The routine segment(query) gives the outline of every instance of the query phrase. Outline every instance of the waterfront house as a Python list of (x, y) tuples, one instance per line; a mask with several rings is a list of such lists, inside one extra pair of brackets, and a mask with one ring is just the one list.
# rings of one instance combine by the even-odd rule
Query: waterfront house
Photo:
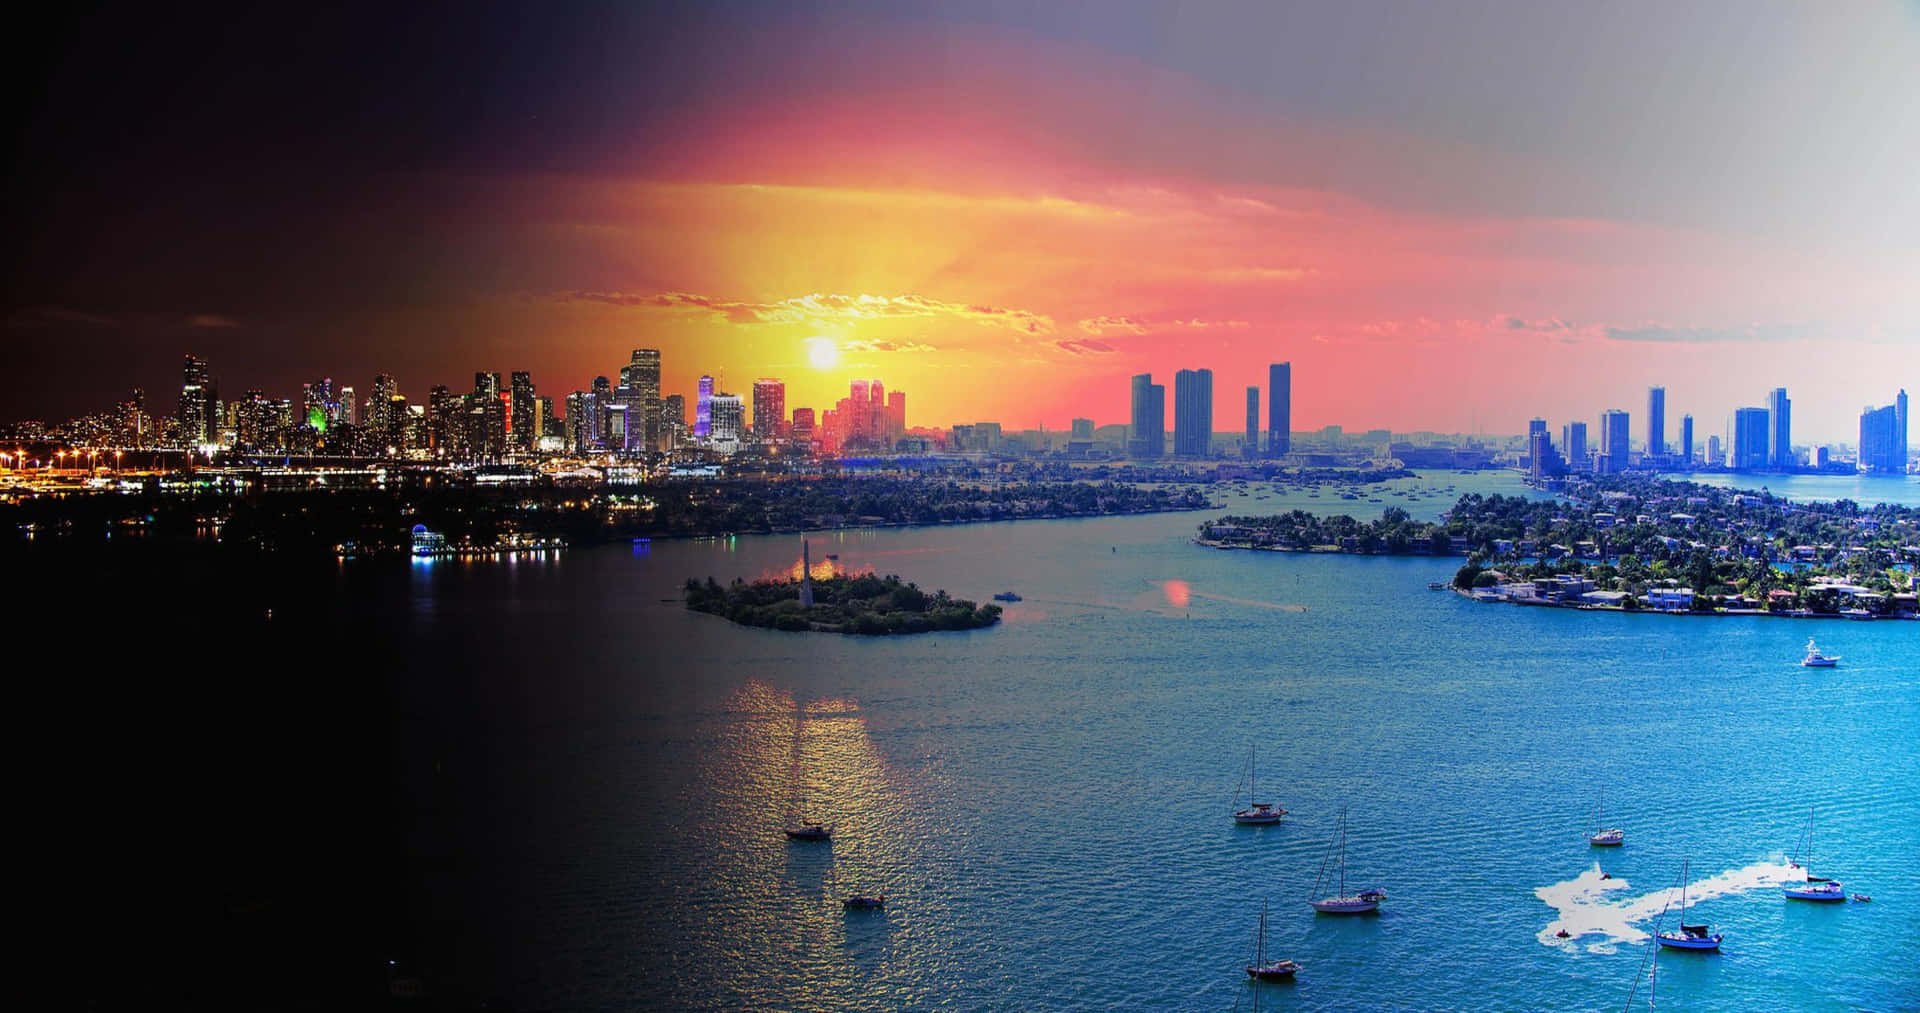
[(1681, 588), (1649, 588), (1645, 596), (1649, 608), (1664, 611), (1691, 611), (1695, 595), (1693, 588)]
[(1586, 604), (1607, 607), (1621, 607), (1624, 600), (1629, 597), (1626, 592), (1616, 591), (1593, 590), (1580, 594), (1580, 600)]

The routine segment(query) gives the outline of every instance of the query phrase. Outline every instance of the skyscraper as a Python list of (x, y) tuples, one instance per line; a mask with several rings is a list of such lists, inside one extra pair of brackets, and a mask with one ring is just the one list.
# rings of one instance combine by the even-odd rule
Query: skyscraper
[(1174, 450), (1175, 456), (1201, 458), (1208, 456), (1210, 448), (1212, 416), (1212, 372), (1208, 369), (1177, 371), (1175, 379), (1175, 402), (1176, 408)]
[(906, 435), (906, 394), (901, 391), (891, 391), (886, 396), (886, 415), (888, 430), (888, 439), (890, 444), (895, 443)]
[(214, 399), (213, 386), (207, 361), (189, 354), (184, 356), (182, 389), (177, 409), (180, 437), (183, 445), (191, 447), (207, 442), (213, 426), (215, 413), (212, 409)]
[(1898, 392), (1895, 403), (1896, 413), (1895, 430), (1896, 449), (1900, 467), (1903, 472), (1910, 453), (1909, 432), (1909, 417), (1908, 396), (1903, 387)]
[(670, 451), (687, 441), (687, 425), (685, 405), (685, 398), (683, 394), (673, 394), (662, 397), (661, 425), (663, 430), (661, 447), (662, 451)]
[(620, 370), (621, 384), (628, 389), (626, 399), (630, 405), (631, 419), (638, 431), (638, 444), (650, 451), (662, 450), (661, 356), (657, 349), (633, 349), (629, 363)]
[(1546, 421), (1540, 418), (1530, 419), (1528, 434), (1529, 460), (1529, 477), (1537, 480), (1563, 472), (1554, 452)]
[(535, 415), (537, 410), (534, 386), (527, 371), (515, 371), (510, 374), (510, 397), (508, 405), (508, 429), (510, 444), (516, 449), (524, 452), (532, 450), (538, 427)]
[(1093, 438), (1094, 425), (1093, 420), (1085, 418), (1073, 418), (1071, 422), (1071, 432), (1070, 439), (1074, 442), (1091, 442)]
[(1906, 443), (1905, 420), (1906, 397), (1903, 389), (1893, 405), (1878, 408), (1866, 407), (1860, 416), (1857, 466), (1859, 471), (1876, 474), (1903, 474), (1906, 468), (1908, 448)]
[(1626, 470), (1629, 464), (1629, 428), (1630, 414), (1624, 411), (1610, 409), (1602, 413), (1600, 421), (1600, 448), (1596, 457), (1595, 472), (1599, 474), (1616, 474)]
[(1797, 463), (1791, 449), (1791, 403), (1787, 396), (1785, 387), (1773, 389), (1769, 396), (1767, 408), (1770, 416), (1765, 467), (1778, 470), (1792, 469)]
[(588, 404), (589, 417), (588, 422), (592, 440), (589, 450), (606, 450), (609, 446), (609, 420), (607, 414), (607, 409), (611, 403), (612, 388), (609, 379), (604, 376), (596, 376), (590, 386)]
[(1741, 407), (1734, 412), (1731, 453), (1728, 467), (1733, 470), (1760, 470), (1768, 467), (1771, 432), (1768, 409), (1759, 407)]
[(1693, 430), (1693, 417), (1689, 414), (1685, 414), (1682, 419), (1681, 426), (1681, 460), (1680, 465), (1683, 470), (1690, 470), (1693, 466), (1694, 455)]
[(1576, 471), (1585, 471), (1588, 466), (1587, 435), (1587, 425), (1583, 422), (1569, 422), (1563, 429), (1562, 447), (1569, 467)]
[(772, 378), (762, 378), (755, 381), (753, 387), (753, 412), (752, 429), (755, 436), (765, 443), (777, 440), (782, 435), (785, 419), (785, 390), (783, 381)]
[(1130, 457), (1149, 460), (1159, 458), (1164, 450), (1164, 423), (1165, 389), (1163, 385), (1153, 384), (1151, 374), (1142, 374), (1131, 377), (1131, 422), (1128, 452)]
[(709, 437), (711, 425), (711, 402), (713, 395), (714, 381), (711, 375), (702, 375), (697, 382), (697, 389), (693, 433), (695, 440), (704, 441)]
[(745, 428), (743, 400), (736, 395), (725, 393), (714, 393), (709, 400), (710, 421), (709, 440), (714, 449), (723, 454), (732, 454), (738, 450)]
[(1270, 365), (1268, 392), (1268, 444), (1266, 456), (1272, 458), (1280, 457), (1290, 452), (1290, 362)]
[[(1649, 387), (1649, 410), (1647, 443), (1645, 452), (1649, 457), (1657, 459), (1666, 456), (1665, 429), (1665, 388), (1661, 386)], [(1658, 467), (1657, 460), (1653, 464)]]
[(1260, 392), (1258, 386), (1248, 386), (1246, 390), (1246, 406), (1245, 435), (1242, 450), (1242, 457), (1251, 459), (1257, 456), (1259, 448), (1259, 410)]

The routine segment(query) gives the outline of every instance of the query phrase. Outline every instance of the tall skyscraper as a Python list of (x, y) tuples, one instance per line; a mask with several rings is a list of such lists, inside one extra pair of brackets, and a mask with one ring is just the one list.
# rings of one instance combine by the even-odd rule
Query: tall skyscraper
[(537, 410), (534, 386), (527, 371), (515, 371), (510, 374), (510, 393), (508, 405), (508, 428), (510, 445), (523, 452), (532, 450), (539, 426), (535, 417)]
[(785, 421), (785, 390), (783, 380), (762, 377), (754, 382), (752, 431), (756, 437), (763, 441), (774, 441), (781, 437)]
[(1874, 474), (1904, 474), (1906, 467), (1908, 450), (1905, 431), (1905, 393), (1902, 389), (1894, 404), (1878, 408), (1868, 407), (1860, 414), (1857, 466), (1859, 471)]
[(215, 397), (208, 362), (188, 353), (184, 358), (182, 387), (177, 412), (181, 442), (186, 446), (191, 447), (208, 442), (214, 426), (215, 414), (212, 408)]
[(1562, 449), (1569, 467), (1576, 471), (1584, 471), (1588, 469), (1587, 426), (1585, 422), (1569, 422), (1563, 428)]
[(662, 450), (661, 356), (657, 349), (635, 349), (631, 351), (630, 362), (620, 370), (621, 385), (627, 389), (626, 399), (631, 406), (631, 422), (640, 430), (637, 443), (650, 451)]
[(1626, 470), (1629, 464), (1629, 430), (1630, 414), (1624, 411), (1611, 409), (1602, 413), (1600, 421), (1600, 445), (1595, 464), (1595, 472), (1601, 474), (1616, 474)]
[(687, 442), (687, 424), (684, 394), (672, 394), (662, 398), (661, 424), (663, 431), (661, 450), (670, 451)]
[(886, 414), (889, 445), (893, 444), (906, 435), (906, 394), (901, 391), (893, 391), (886, 394)]
[[(1666, 455), (1665, 428), (1665, 388), (1661, 386), (1649, 387), (1649, 412), (1646, 454), (1653, 458), (1660, 458)], [(1654, 466), (1658, 467), (1658, 462), (1654, 461)]]
[(1159, 458), (1164, 451), (1164, 424), (1165, 390), (1164, 385), (1153, 384), (1151, 374), (1142, 374), (1131, 377), (1131, 421), (1128, 451), (1130, 457), (1149, 460)]
[(711, 423), (711, 403), (714, 387), (713, 376), (703, 375), (697, 380), (697, 389), (693, 433), (695, 440), (704, 441), (709, 438)]
[(1529, 476), (1537, 480), (1562, 472), (1553, 448), (1546, 421), (1540, 418), (1530, 419), (1528, 434), (1529, 460)]
[(589, 449), (602, 452), (609, 448), (609, 422), (607, 411), (612, 399), (612, 387), (608, 377), (596, 376), (590, 386), (588, 404), (589, 417), (588, 421), (592, 442)]
[(1693, 418), (1689, 413), (1682, 416), (1681, 429), (1680, 466), (1682, 470), (1690, 470), (1693, 466), (1694, 455), (1693, 428)]
[(1769, 450), (1771, 437), (1770, 414), (1768, 409), (1759, 407), (1743, 407), (1735, 410), (1733, 422), (1732, 445), (1728, 467), (1733, 470), (1762, 470), (1769, 466)]
[(743, 400), (736, 395), (725, 393), (714, 393), (709, 400), (709, 441), (713, 448), (723, 454), (732, 454), (738, 450), (745, 430), (744, 407)]
[(1246, 408), (1245, 433), (1241, 456), (1251, 459), (1258, 455), (1259, 447), (1259, 424), (1260, 392), (1258, 386), (1248, 386), (1246, 390)]
[(813, 408), (798, 407), (793, 410), (790, 433), (793, 439), (800, 442), (811, 442), (815, 436), (815, 412)]
[(1175, 402), (1176, 408), (1174, 450), (1176, 456), (1202, 458), (1208, 456), (1210, 450), (1212, 415), (1212, 371), (1207, 369), (1177, 371), (1175, 379)]
[(1272, 458), (1280, 457), (1290, 452), (1290, 362), (1270, 365), (1268, 392), (1268, 444), (1266, 456)]
[(1767, 447), (1766, 467), (1778, 470), (1792, 469), (1797, 463), (1791, 449), (1791, 403), (1787, 396), (1786, 389), (1782, 387), (1773, 390), (1769, 396), (1767, 408), (1770, 416), (1770, 424)]

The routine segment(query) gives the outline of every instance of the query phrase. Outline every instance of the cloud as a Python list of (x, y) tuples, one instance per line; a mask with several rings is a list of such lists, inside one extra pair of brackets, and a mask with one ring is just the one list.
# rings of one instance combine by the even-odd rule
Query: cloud
[(197, 328), (213, 328), (218, 329), (235, 328), (240, 326), (238, 321), (228, 316), (217, 314), (196, 314), (188, 317), (187, 322), (189, 326)]
[(1098, 341), (1070, 339), (1055, 342), (1056, 346), (1074, 355), (1105, 354), (1117, 351), (1112, 346)]
[(1103, 315), (1079, 320), (1077, 326), (1083, 332), (1095, 335), (1118, 333), (1137, 335), (1180, 329), (1242, 329), (1252, 326), (1249, 322), (1242, 320), (1208, 320), (1197, 318), (1160, 320), (1131, 316)]
[(842, 342), (839, 347), (846, 352), (931, 352), (937, 350), (935, 346), (915, 341), (896, 341), (883, 339), (871, 340), (856, 339)]
[(54, 305), (44, 305), (22, 309), (10, 315), (7, 322), (9, 327), (19, 329), (35, 328), (55, 324), (79, 324), (104, 327), (116, 326), (121, 322), (112, 317)]
[(1821, 337), (1818, 329), (1803, 324), (1753, 324), (1734, 328), (1678, 327), (1656, 323), (1630, 327), (1605, 327), (1605, 337), (1616, 341), (1666, 343), (1747, 343), (1804, 340)]
[(680, 292), (641, 295), (613, 292), (576, 291), (563, 297), (568, 301), (590, 301), (625, 307), (709, 311), (734, 324), (848, 324), (869, 320), (944, 317), (1006, 328), (1022, 334), (1041, 336), (1052, 334), (1056, 328), (1051, 316), (1017, 308), (950, 302), (915, 294), (893, 295), (814, 293), (772, 302), (733, 301)]

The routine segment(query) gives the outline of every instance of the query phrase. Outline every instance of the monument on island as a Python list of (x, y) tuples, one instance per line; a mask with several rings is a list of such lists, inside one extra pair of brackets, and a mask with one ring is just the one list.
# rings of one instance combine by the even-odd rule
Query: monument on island
[(810, 550), (807, 539), (803, 536), (803, 571), (800, 584), (799, 597), (799, 603), (804, 608), (811, 608), (814, 604), (813, 590), (811, 580)]

